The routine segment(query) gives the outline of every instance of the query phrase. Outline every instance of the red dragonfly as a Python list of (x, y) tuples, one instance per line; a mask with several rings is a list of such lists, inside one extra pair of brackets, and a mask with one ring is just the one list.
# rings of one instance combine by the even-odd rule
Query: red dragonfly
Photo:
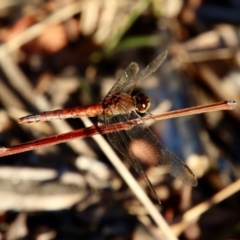
[[(142, 93), (139, 93), (134, 96), (130, 96), (138, 81), (143, 80), (156, 71), (165, 59), (167, 55), (167, 51), (164, 51), (140, 72), (137, 64), (132, 62), (125, 70), (105, 97), (102, 102), (84, 107), (80, 107), (68, 108), (45, 112), (35, 115), (29, 115), (19, 119), (19, 123), (27, 123), (43, 121), (49, 121), (55, 119), (60, 119), (84, 117), (91, 117), (98, 116), (99, 122), (105, 125), (108, 125), (119, 122), (126, 122), (132, 119), (141, 119), (138, 113), (145, 113), (148, 109), (151, 102), (149, 98)], [(129, 130), (125, 131), (118, 131), (106, 134), (111, 145), (120, 152), (140, 175), (144, 180), (153, 193), (157, 196), (153, 187), (147, 176), (143, 170), (141, 165), (130, 146), (131, 142), (133, 141), (138, 144), (139, 148), (137, 154), (142, 155), (150, 162), (158, 166), (168, 173), (188, 184), (195, 186), (197, 185), (197, 180), (190, 168), (164, 146), (154, 134), (144, 123), (140, 121), (141, 122)]]

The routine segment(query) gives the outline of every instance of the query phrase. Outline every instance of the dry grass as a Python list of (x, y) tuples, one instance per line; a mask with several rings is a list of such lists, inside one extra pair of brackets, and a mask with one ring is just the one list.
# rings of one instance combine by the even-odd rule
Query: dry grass
[[(209, 16), (199, 14), (207, 6), (190, 0), (178, 5), (171, 1), (144, 0), (112, 1), (103, 0), (79, 1), (25, 1), (21, 4), (17, 1), (11, 1), (10, 5), (2, 5), (0, 9), (0, 35), (2, 43), (0, 47), (0, 145), (9, 146), (46, 136), (65, 132), (85, 126), (80, 120), (61, 121), (23, 125), (17, 123), (18, 118), (31, 112), (39, 112), (68, 106), (87, 105), (100, 100), (114, 83), (118, 70), (123, 68), (132, 61), (138, 62), (141, 68), (164, 49), (168, 49), (169, 57), (159, 72), (140, 84), (141, 88), (151, 96), (153, 109), (163, 101), (162, 109), (174, 109), (231, 99), (240, 102), (239, 61), (239, 30), (236, 23), (223, 21), (210, 24)], [(239, 135), (240, 109), (238, 105), (235, 111), (212, 113), (165, 122), (156, 122), (152, 128), (172, 150), (186, 162), (199, 179), (199, 186), (193, 189), (162, 174), (159, 169), (152, 166), (146, 166), (146, 171), (163, 203), (154, 205), (138, 185), (132, 185), (133, 194), (116, 173), (122, 169), (133, 184), (137, 184), (127, 170), (122, 166), (114, 168), (110, 166), (108, 158), (115, 158), (103, 139), (82, 141), (78, 140), (57, 146), (3, 158), (0, 170), (0, 207), (2, 214), (0, 229), (0, 238), (5, 239), (53, 239), (95, 239), (97, 235), (105, 239), (177, 239), (198, 239), (239, 238), (238, 224), (240, 219), (238, 215), (239, 189)], [(42, 174), (46, 174), (47, 178), (41, 178)], [(54, 174), (48, 177), (49, 171)]]

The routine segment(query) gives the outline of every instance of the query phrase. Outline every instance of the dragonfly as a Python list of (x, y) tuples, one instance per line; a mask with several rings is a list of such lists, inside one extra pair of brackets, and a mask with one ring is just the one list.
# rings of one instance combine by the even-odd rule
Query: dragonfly
[[(38, 114), (25, 116), (19, 119), (19, 123), (29, 123), (43, 121), (48, 121), (56, 119), (61, 119), (85, 117), (94, 117), (98, 116), (98, 121), (105, 126), (121, 122), (128, 122), (133, 119), (140, 119), (139, 123), (128, 130), (116, 131), (106, 134), (109, 141), (112, 146), (123, 155), (123, 156), (138, 173), (142, 178), (155, 196), (158, 197), (137, 156), (143, 155), (150, 163), (158, 166), (166, 173), (168, 173), (175, 177), (192, 186), (197, 186), (197, 179), (187, 165), (163, 145), (157, 137), (141, 119), (140, 113), (146, 113), (150, 107), (151, 101), (149, 97), (142, 93), (138, 93), (132, 97), (132, 93), (138, 82), (148, 77), (160, 67), (167, 55), (167, 51), (164, 51), (146, 66), (143, 70), (139, 71), (139, 67), (137, 63), (134, 62), (130, 63), (101, 102), (84, 107), (80, 106), (43, 112)], [(136, 143), (138, 147), (137, 153), (131, 147), (132, 142)]]

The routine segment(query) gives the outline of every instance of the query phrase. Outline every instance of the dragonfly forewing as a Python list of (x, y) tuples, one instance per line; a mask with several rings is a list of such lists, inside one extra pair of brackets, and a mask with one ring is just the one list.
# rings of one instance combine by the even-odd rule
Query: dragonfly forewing
[(150, 165), (153, 163), (163, 169), (164, 172), (168, 173), (177, 178), (190, 185), (195, 186), (197, 185), (197, 180), (196, 178), (188, 166), (166, 148), (149, 128), (143, 123), (142, 123), (135, 126), (127, 133), (130, 139), (135, 142), (138, 146), (138, 154), (143, 156), (143, 158), (148, 160)]
[[(155, 190), (143, 169), (139, 161), (133, 152), (130, 147), (130, 144), (132, 140), (130, 136), (128, 131), (117, 131), (117, 129), (116, 128), (116, 132), (107, 134), (107, 137), (112, 146), (121, 154), (142, 178), (146, 184), (152, 192), (156, 199), (160, 202)], [(115, 116), (110, 119), (105, 119), (105, 124), (110, 124), (121, 121), (127, 116), (119, 115)]]
[(128, 65), (128, 66), (124, 71), (120, 77), (113, 86), (109, 92), (106, 97), (110, 96), (108, 95), (113, 95), (117, 93), (122, 93), (131, 94), (136, 85), (138, 81), (145, 79), (158, 69), (166, 57), (168, 52), (164, 51), (149, 64), (141, 71), (139, 73), (139, 68), (137, 63), (134, 62)]
[(148, 77), (154, 72), (158, 69), (165, 59), (167, 55), (168, 51), (167, 50), (163, 52), (158, 56), (149, 64), (142, 70), (134, 75), (134, 77), (128, 79), (128, 81), (125, 81), (121, 87), (124, 90), (120, 91), (129, 94), (131, 94), (137, 83), (138, 82)]
[[(127, 131), (117, 132), (109, 134), (108, 137), (112, 145), (122, 154), (126, 157), (131, 164), (144, 179), (148, 186), (152, 188), (147, 177), (143, 171), (138, 159), (135, 155), (140, 156), (151, 165), (157, 165), (162, 168), (163, 172), (168, 173), (175, 177), (192, 186), (196, 186), (198, 181), (188, 166), (166, 148), (149, 128), (144, 123), (140, 123)], [(127, 121), (127, 119), (131, 119), (139, 117), (137, 113), (133, 111), (130, 115), (118, 115), (111, 118), (107, 120), (107, 124), (111, 124), (115, 122)], [(130, 147), (133, 142), (137, 146), (137, 150), (132, 150)]]
[(117, 93), (125, 93), (129, 94), (132, 92), (135, 85), (132, 85), (130, 89), (129, 86), (127, 89), (123, 88), (123, 86), (127, 86), (137, 74), (139, 72), (139, 68), (137, 63), (133, 62), (131, 62), (123, 72), (119, 78), (113, 86), (109, 92), (106, 97), (110, 96), (108, 95), (113, 95)]
[(168, 51), (166, 50), (164, 51), (159, 55), (151, 62), (142, 70), (135, 76), (138, 80), (139, 81), (140, 81), (148, 77), (159, 68), (165, 59), (167, 55)]

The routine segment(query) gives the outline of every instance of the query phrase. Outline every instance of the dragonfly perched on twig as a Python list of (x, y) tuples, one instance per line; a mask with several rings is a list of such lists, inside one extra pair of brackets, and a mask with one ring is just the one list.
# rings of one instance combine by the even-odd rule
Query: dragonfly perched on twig
[[(87, 116), (88, 117), (93, 117), (98, 116), (98, 121), (106, 126), (120, 122), (126, 122), (132, 119), (141, 119), (138, 113), (145, 113), (149, 108), (151, 101), (145, 94), (139, 93), (134, 96), (131, 95), (138, 81), (140, 81), (146, 78), (158, 69), (167, 56), (167, 51), (164, 51), (148, 65), (144, 69), (140, 71), (137, 63), (130, 63), (105, 97), (102, 102), (84, 107), (78, 107), (68, 108), (45, 112), (35, 115), (29, 115), (19, 119), (19, 123), (27, 123), (52, 120), (57, 119), (75, 118)], [(138, 155), (142, 154), (151, 163), (157, 165), (164, 170), (164, 172), (168, 173), (188, 184), (195, 186), (197, 185), (197, 180), (190, 168), (164, 146), (144, 122), (140, 120), (140, 123), (136, 125), (129, 130), (119, 131), (112, 132), (107, 134), (108, 139), (112, 146), (123, 155), (140, 175), (155, 195), (157, 195), (134, 152), (131, 148), (131, 142), (133, 141), (138, 144)]]

